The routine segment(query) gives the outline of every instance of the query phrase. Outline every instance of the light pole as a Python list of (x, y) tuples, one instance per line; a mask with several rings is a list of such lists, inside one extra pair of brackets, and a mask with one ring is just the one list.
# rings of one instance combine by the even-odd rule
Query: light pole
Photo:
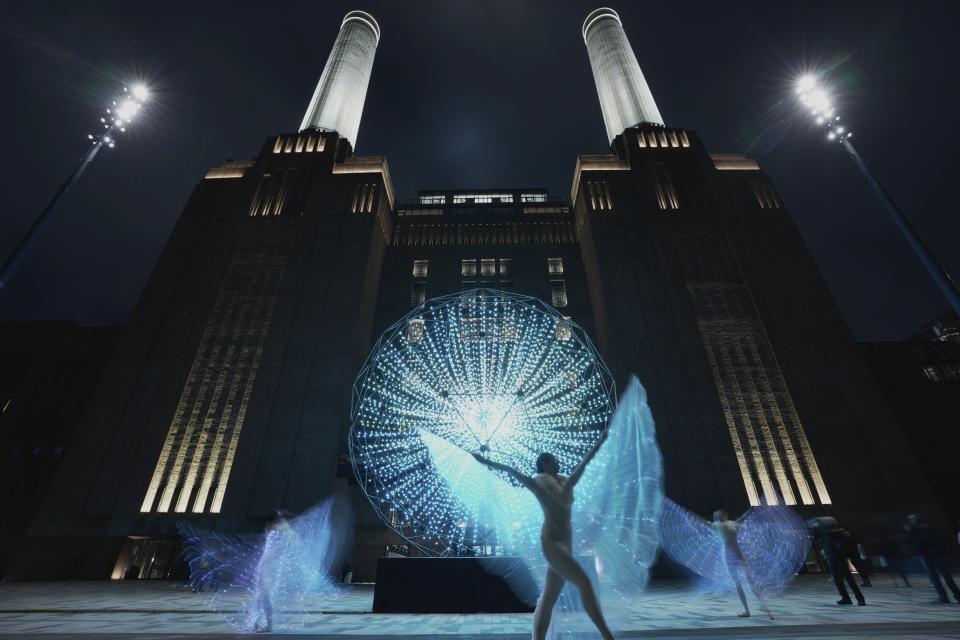
[(808, 74), (797, 81), (797, 93), (803, 106), (810, 111), (816, 122), (827, 130), (827, 140), (838, 142), (843, 148), (857, 167), (887, 212), (903, 234), (955, 311), (960, 316), (960, 290), (947, 271), (938, 261), (916, 232), (892, 197), (885, 189), (860, 155), (850, 140), (852, 133), (846, 126), (842, 124), (830, 97), (826, 90), (821, 87), (814, 76)]
[(88, 134), (91, 145), (78, 162), (66, 180), (60, 187), (5, 262), (0, 273), (0, 289), (4, 288), (32, 247), (40, 233), (49, 221), (52, 213), (62, 198), (78, 181), (86, 169), (104, 146), (111, 148), (115, 147), (117, 135), (126, 131), (126, 127), (136, 116), (149, 96), (149, 90), (143, 85), (138, 84), (130, 88), (124, 87), (122, 95), (112, 102), (100, 119), (102, 129), (99, 134)]

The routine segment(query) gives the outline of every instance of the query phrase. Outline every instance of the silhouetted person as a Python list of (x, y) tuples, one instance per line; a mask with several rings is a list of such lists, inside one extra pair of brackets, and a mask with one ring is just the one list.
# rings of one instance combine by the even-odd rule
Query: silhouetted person
[(864, 559), (861, 555), (861, 546), (857, 537), (850, 530), (843, 530), (842, 533), (845, 546), (845, 553), (859, 574), (862, 587), (871, 587), (869, 560)]
[(814, 518), (808, 521), (808, 525), (817, 535), (825, 558), (841, 599), (837, 601), (837, 605), (851, 605), (852, 601), (844, 583), (848, 584), (853, 592), (859, 606), (865, 606), (865, 599), (850, 571), (846, 551), (846, 540), (841, 530), (837, 527), (836, 520), (832, 518)]
[(906, 571), (906, 559), (904, 556), (903, 545), (904, 541), (902, 536), (890, 536), (882, 540), (881, 545), (880, 552), (889, 569), (896, 586), (896, 575), (901, 579), (905, 587), (911, 587)]
[(908, 546), (920, 559), (928, 574), (929, 580), (936, 590), (939, 602), (944, 603), (949, 602), (943, 582), (950, 589), (956, 601), (960, 604), (960, 591), (951, 574), (948, 565), (947, 551), (938, 536), (929, 523), (922, 522), (916, 514), (909, 514), (906, 519), (904, 527), (907, 537)]

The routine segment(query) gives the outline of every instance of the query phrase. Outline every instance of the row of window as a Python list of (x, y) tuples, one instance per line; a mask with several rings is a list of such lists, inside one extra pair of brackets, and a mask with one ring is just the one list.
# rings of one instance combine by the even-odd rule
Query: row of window
[(277, 154), (282, 153), (321, 152), (324, 150), (325, 142), (323, 137), (311, 135), (299, 135), (297, 136), (277, 137), (274, 144), (273, 153)]
[[(555, 279), (550, 281), (551, 295), (551, 305), (558, 308), (563, 308), (568, 306), (567, 290), (563, 279)], [(414, 281), (411, 286), (411, 305), (415, 307), (423, 305), (426, 301), (427, 297), (427, 287), (426, 282), (420, 281)], [(463, 284), (465, 288), (469, 288), (476, 283), (472, 281), (465, 281)]]
[(921, 368), (925, 378), (933, 382), (956, 382), (960, 381), (960, 365), (950, 364), (939, 364), (935, 365), (926, 365)]
[[(648, 163), (658, 205), (661, 210), (679, 210), (679, 203), (675, 186), (669, 170), (663, 163)], [(586, 183), (588, 200), (591, 211), (610, 211), (615, 207), (609, 185), (606, 180), (588, 180)]]
[[(60, 446), (52, 448), (52, 454), (55, 456), (59, 456), (64, 452), (64, 447)], [(42, 447), (36, 446), (31, 449), (31, 455), (36, 456), (41, 455), (43, 451)], [(21, 454), (21, 447), (11, 447), (9, 454), (12, 456), (17, 456)]]
[[(503, 323), (493, 331), (488, 330), (482, 330), (484, 320), (480, 318), (464, 318), (461, 322), (460, 336), (462, 340), (494, 339), (498, 341), (509, 342), (516, 341), (518, 334), (515, 326), (511, 323)], [(425, 334), (424, 319), (416, 318), (408, 321), (405, 331), (405, 336), (409, 343), (418, 343)], [(572, 340), (573, 332), (570, 315), (562, 318), (557, 320), (554, 330), (556, 339), (560, 341)], [(391, 522), (395, 524), (395, 511), (391, 511)]]
[(642, 148), (664, 148), (671, 147), (676, 148), (681, 147), (686, 148), (690, 146), (689, 139), (685, 130), (672, 130), (662, 129), (655, 131), (639, 132), (637, 135), (638, 146)]
[[(478, 259), (461, 259), (461, 276), (465, 278), (470, 277), (476, 277), (478, 273), (482, 277), (494, 277), (498, 275), (502, 278), (511, 277), (511, 270), (512, 258), (482, 258)], [(416, 279), (423, 279), (428, 277), (429, 269), (429, 260), (423, 259), (417, 259), (413, 261), (412, 276)], [(547, 258), (547, 265), (548, 276), (558, 276), (564, 274), (564, 267), (562, 258)]]
[(587, 185), (591, 210), (613, 210), (613, 201), (609, 186), (606, 180), (588, 180)]
[[(508, 193), (466, 193), (466, 194), (452, 194), (452, 204), (481, 204), (504, 203), (515, 203), (514, 194)], [(447, 194), (428, 194), (419, 196), (420, 204), (434, 205), (447, 203)], [(547, 193), (521, 193), (520, 198), (520, 203), (535, 203), (547, 201)]]
[(374, 201), (377, 189), (376, 183), (369, 183), (367, 184), (359, 184), (356, 186), (351, 207), (353, 213), (373, 212)]

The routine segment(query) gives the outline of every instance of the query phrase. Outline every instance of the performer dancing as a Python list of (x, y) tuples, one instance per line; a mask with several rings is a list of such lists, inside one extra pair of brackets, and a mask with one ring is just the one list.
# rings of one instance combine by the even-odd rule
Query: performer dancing
[(741, 617), (751, 617), (746, 597), (740, 581), (740, 574), (742, 573), (754, 595), (759, 601), (772, 621), (773, 617), (754, 581), (750, 568), (737, 541), (737, 532), (744, 518), (748, 515), (749, 511), (736, 520), (730, 520), (727, 512), (723, 509), (714, 512), (711, 526), (722, 542), (725, 563), (731, 578), (735, 584), (738, 595), (744, 608), (743, 612), (737, 615)]
[(573, 501), (573, 490), (588, 465), (607, 438), (608, 431), (604, 430), (602, 436), (568, 478), (559, 474), (559, 464), (551, 453), (541, 453), (536, 462), (537, 473), (530, 477), (509, 466), (489, 460), (478, 453), (472, 454), (477, 461), (491, 468), (505, 472), (534, 494), (543, 510), (544, 522), (541, 534), (542, 550), (548, 566), (544, 588), (535, 610), (533, 621), (534, 640), (543, 640), (546, 636), (550, 623), (552, 612), (565, 581), (571, 581), (579, 590), (584, 608), (604, 640), (611, 640), (613, 636), (602, 614), (599, 603), (586, 571), (580, 566), (573, 555), (571, 513)]

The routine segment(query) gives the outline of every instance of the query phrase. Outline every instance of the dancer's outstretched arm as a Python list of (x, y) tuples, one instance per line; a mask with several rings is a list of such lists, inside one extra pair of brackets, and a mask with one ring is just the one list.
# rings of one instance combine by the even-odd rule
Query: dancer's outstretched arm
[(536, 486), (532, 479), (514, 468), (507, 465), (490, 460), (478, 453), (472, 453), (473, 457), (482, 464), (493, 469), (505, 472), (517, 480), (522, 485), (528, 489), (535, 492)]
[(596, 443), (584, 457), (568, 478), (566, 483), (568, 487), (573, 487), (579, 481), (587, 466), (599, 450), (608, 437), (609, 429), (605, 428), (601, 436)]

